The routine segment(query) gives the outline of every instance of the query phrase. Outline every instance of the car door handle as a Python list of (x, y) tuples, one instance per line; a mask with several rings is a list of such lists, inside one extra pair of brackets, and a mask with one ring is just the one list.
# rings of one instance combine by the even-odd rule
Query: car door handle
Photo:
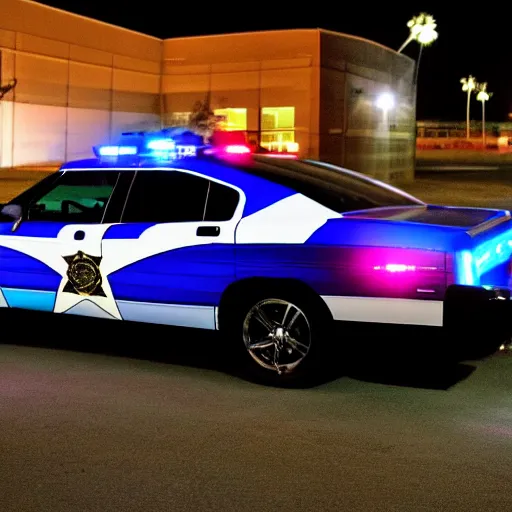
[(196, 234), (197, 236), (214, 237), (218, 237), (220, 234), (220, 227), (218, 226), (202, 226), (197, 228)]
[(80, 240), (80, 241), (85, 239), (85, 232), (81, 230), (75, 232), (74, 237), (75, 240)]

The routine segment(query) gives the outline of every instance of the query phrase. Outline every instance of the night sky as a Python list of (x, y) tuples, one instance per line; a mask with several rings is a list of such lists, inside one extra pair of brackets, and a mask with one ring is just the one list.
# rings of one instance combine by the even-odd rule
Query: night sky
[[(129, 2), (69, 0), (49, 0), (42, 3), (162, 38), (292, 28), (321, 28), (365, 37), (395, 49), (399, 48), (408, 35), (407, 20), (424, 11), (434, 16), (438, 24), (439, 38), (434, 44), (424, 50), (419, 71), (418, 119), (464, 120), (466, 104), (459, 80), (471, 74), (481, 82), (488, 82), (488, 90), (494, 94), (486, 106), (488, 120), (505, 121), (512, 109), (512, 4), (508, 2), (457, 2), (453, 1), (405, 4), (400, 8), (393, 2), (331, 2), (318, 0), (310, 3), (244, 2), (230, 5), (224, 2), (211, 3), (211, 11), (201, 7), (199, 3), (177, 2), (162, 0), (144, 0), (140, 2)], [(418, 45), (412, 42), (403, 53), (417, 59)], [(480, 105), (474, 99), (472, 117), (480, 119)]]

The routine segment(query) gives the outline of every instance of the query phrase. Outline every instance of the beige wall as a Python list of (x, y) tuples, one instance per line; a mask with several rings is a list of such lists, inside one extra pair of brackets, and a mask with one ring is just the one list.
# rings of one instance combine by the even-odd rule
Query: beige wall
[(0, 4), (0, 43), (2, 84), (14, 77), (18, 78), (18, 85), (0, 101), (0, 167), (55, 162), (92, 156), (91, 146), (109, 140), (124, 130), (155, 128), (160, 126), (160, 99), (162, 42), (154, 38), (67, 13), (26, 0), (3, 0)]
[[(415, 101), (416, 93), (413, 83), (415, 64), (413, 60), (388, 48), (360, 38), (321, 31), (321, 106), (320, 110), (321, 158), (326, 160), (387, 181), (410, 182), (414, 176), (415, 121)], [(395, 99), (395, 106), (386, 114), (376, 107), (377, 98), (384, 92), (390, 92)]]
[[(209, 93), (212, 108), (247, 108), (247, 130), (259, 130), (259, 112), (266, 107), (295, 107), (295, 141), (299, 143), (301, 156), (319, 158), (391, 181), (408, 181), (413, 177), (415, 97), (413, 85), (414, 61), (389, 49), (362, 39), (319, 30), (290, 30), (162, 40), (54, 9), (26, 0), (0, 0), (0, 55), (2, 84), (16, 76), (19, 84), (0, 101), (0, 167), (55, 162), (92, 156), (91, 146), (115, 138), (121, 131), (154, 129), (168, 124), (174, 113), (190, 112), (195, 102), (203, 100)], [(397, 104), (385, 119), (375, 107), (375, 99), (385, 89), (396, 94)]]
[[(212, 108), (248, 108), (248, 130), (258, 130), (258, 112), (265, 107), (294, 106), (296, 114), (296, 140), (299, 144), (301, 156), (318, 158), (390, 181), (411, 181), (414, 172), (415, 116), (415, 91), (413, 85), (414, 61), (387, 48), (367, 40), (320, 30), (293, 30), (164, 40), (163, 92), (164, 121), (169, 122), (173, 113), (189, 112), (196, 101), (203, 100), (210, 91)], [(386, 116), (374, 106), (376, 98), (384, 91), (391, 91), (396, 99), (396, 106)]]
[(211, 91), (211, 108), (248, 108), (248, 130), (258, 130), (258, 112), (265, 107), (295, 107), (296, 142), (300, 145), (301, 153), (305, 155), (318, 153), (319, 53), (319, 32), (315, 30), (293, 30), (173, 39), (164, 41), (164, 68), (163, 84), (165, 117), (167, 121), (172, 113), (191, 111), (194, 102), (205, 99), (206, 94)]

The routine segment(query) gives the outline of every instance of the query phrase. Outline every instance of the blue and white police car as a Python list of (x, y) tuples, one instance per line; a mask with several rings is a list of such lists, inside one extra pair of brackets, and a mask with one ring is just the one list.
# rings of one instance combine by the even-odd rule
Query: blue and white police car
[(400, 190), (360, 174), (318, 161), (253, 155), (245, 145), (205, 146), (195, 134), (177, 129), (124, 135), (118, 144), (94, 147), (96, 158), (69, 163), (2, 207), (0, 221), (0, 306), (221, 331), (233, 350), (241, 349), (240, 364), (267, 380), (300, 379), (317, 369), (329, 352), (334, 323), (397, 324), (475, 330), (477, 324), (488, 332), (506, 327), (508, 311), (498, 305), (510, 299), (509, 280), (512, 245), (512, 220), (509, 211), (431, 206)]

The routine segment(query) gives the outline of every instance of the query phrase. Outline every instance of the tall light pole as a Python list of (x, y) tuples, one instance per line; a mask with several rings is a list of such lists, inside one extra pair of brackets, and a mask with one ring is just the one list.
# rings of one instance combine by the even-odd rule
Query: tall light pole
[[(419, 66), (424, 46), (428, 46), (434, 42), (438, 37), (437, 24), (433, 16), (424, 12), (412, 18), (406, 23), (409, 30), (409, 36), (404, 42), (398, 50), (400, 54), (412, 41), (416, 41), (420, 45), (418, 58), (415, 67), (412, 87), (413, 111), (415, 131), (416, 132), (417, 100)], [(413, 144), (414, 162), (416, 158), (416, 143)]]
[(477, 85), (478, 92), (477, 96), (477, 100), (481, 102), (482, 106), (482, 137), (483, 147), (485, 150), (486, 144), (486, 137), (485, 114), (485, 104), (490, 98), (493, 95), (487, 91), (487, 83), (482, 83)]
[(469, 77), (460, 79), (460, 83), (462, 84), (462, 89), (467, 95), (466, 121), (466, 138), (470, 140), (470, 104), (471, 96), (472, 92), (476, 89), (477, 83), (475, 77), (470, 75)]
[(399, 54), (413, 41), (417, 41), (421, 46), (421, 47), (430, 45), (438, 38), (438, 34), (436, 30), (437, 24), (432, 16), (426, 13), (422, 13), (414, 17), (407, 23), (410, 32), (409, 36), (398, 50)]

